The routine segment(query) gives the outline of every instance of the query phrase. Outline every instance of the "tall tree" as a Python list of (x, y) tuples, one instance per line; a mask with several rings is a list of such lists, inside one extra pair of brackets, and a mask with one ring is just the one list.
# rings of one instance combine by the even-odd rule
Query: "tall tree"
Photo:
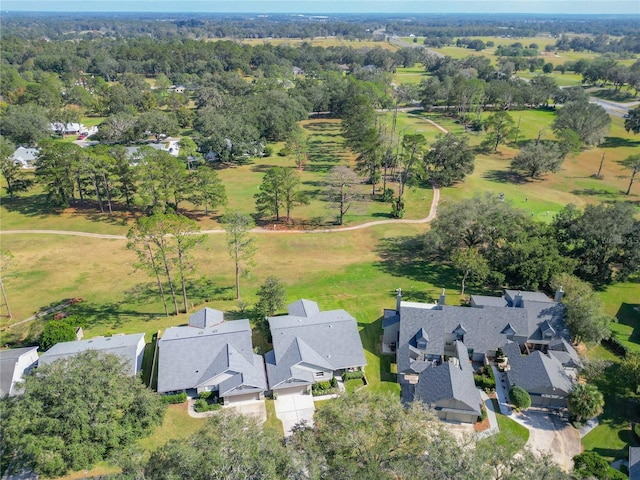
[(276, 480), (295, 477), (296, 469), (291, 456), (284, 444), (282, 439), (275, 430), (263, 428), (260, 422), (253, 417), (236, 414), (226, 409), (210, 418), (205, 426), (186, 440), (172, 440), (153, 452), (144, 469), (144, 478), (151, 480), (161, 480), (171, 478), (175, 480), (205, 480), (214, 478), (222, 480), (247, 479), (260, 480)]
[(50, 135), (48, 114), (46, 109), (36, 104), (29, 103), (22, 105), (9, 105), (3, 113), (0, 123), (0, 132), (11, 140), (16, 144), (28, 146), (34, 146)]
[(288, 150), (292, 152), (296, 166), (300, 170), (304, 169), (308, 159), (308, 152), (309, 148), (308, 144), (308, 140), (302, 129), (298, 125), (289, 133), (285, 147)]
[(7, 312), (7, 316), (10, 320), (12, 317), (12, 315), (6, 292), (4, 281), (7, 277), (9, 272), (14, 264), (14, 257), (12, 253), (8, 250), (0, 249), (0, 291), (2, 295), (3, 305)]
[(629, 195), (636, 176), (639, 171), (640, 173), (640, 154), (635, 154), (637, 155), (632, 155), (625, 158), (621, 163), (625, 168), (631, 171), (630, 180), (626, 193), (626, 195)]
[(589, 146), (596, 146), (603, 142), (610, 129), (611, 120), (605, 109), (601, 106), (589, 103), (587, 99), (575, 101), (569, 101), (557, 112), (557, 116), (554, 122), (553, 127), (556, 131), (569, 128), (575, 131), (583, 143)]
[(542, 141), (538, 142), (529, 142), (524, 145), (516, 156), (511, 160), (511, 169), (522, 172), (532, 178), (538, 178), (545, 173), (558, 171), (564, 160), (564, 155), (562, 150), (557, 142), (551, 142)]
[(462, 248), (454, 251), (451, 255), (451, 260), (454, 268), (460, 272), (462, 276), (461, 283), (461, 290), (460, 295), (464, 295), (467, 280), (470, 279), (478, 283), (484, 282), (490, 273), (490, 268), (488, 262), (479, 252), (477, 248)]
[(12, 452), (12, 468), (32, 470), (42, 476), (57, 477), (64, 475), (70, 470), (90, 469), (96, 463), (111, 457), (114, 453), (150, 433), (154, 427), (162, 422), (164, 407), (159, 396), (143, 385), (139, 378), (127, 375), (124, 361), (116, 355), (105, 355), (91, 350), (41, 366), (24, 378), (24, 395), (2, 399), (2, 432), (1, 443), (3, 452)]
[(402, 152), (398, 160), (398, 167), (397, 171), (398, 179), (398, 195), (394, 204), (393, 213), (398, 218), (404, 216), (404, 202), (403, 198), (406, 186), (416, 180), (418, 176), (418, 169), (422, 167), (422, 163), (424, 155), (424, 148), (427, 142), (423, 134), (407, 134), (403, 136), (402, 145)]
[(280, 210), (283, 205), (283, 187), (284, 167), (272, 167), (266, 172), (262, 182), (259, 187), (259, 193), (255, 194), (256, 206), (259, 214), (263, 215), (266, 214), (275, 215), (276, 221), (280, 221)]
[(258, 324), (266, 338), (270, 338), (270, 330), (267, 317), (272, 316), (279, 310), (285, 306), (286, 292), (284, 285), (280, 279), (274, 276), (268, 276), (259, 288), (257, 292), (258, 300), (254, 308), (253, 315), (254, 320)]
[(513, 130), (514, 121), (510, 114), (506, 110), (502, 110), (490, 115), (486, 120), (484, 124), (485, 129), (488, 133), (485, 142), (496, 153), (499, 145), (506, 142)]
[(358, 177), (348, 166), (336, 166), (331, 169), (327, 178), (328, 189), (326, 195), (332, 209), (338, 210), (338, 224), (343, 226), (344, 216), (350, 209), (353, 205), (360, 197), (359, 193), (353, 188), (361, 182)]
[(624, 126), (626, 131), (630, 131), (636, 134), (640, 133), (640, 106), (636, 106), (636, 107), (632, 109), (625, 115), (625, 119)]
[(144, 113), (137, 119), (137, 129), (144, 133), (148, 132), (155, 137), (156, 141), (160, 142), (160, 139), (167, 136), (176, 135), (180, 129), (174, 114), (158, 110), (151, 110)]
[(79, 179), (77, 175), (78, 167), (82, 153), (82, 149), (73, 143), (51, 142), (46, 142), (41, 147), (41, 151), (35, 163), (36, 168), (35, 173), (37, 182), (43, 184), (44, 190), (47, 196), (47, 200), (58, 206), (63, 207), (68, 206), (71, 202), (75, 200), (75, 182)]
[(234, 211), (223, 216), (222, 220), (226, 233), (228, 251), (234, 262), (235, 270), (236, 299), (240, 299), (240, 278), (241, 274), (248, 273), (249, 269), (253, 264), (253, 258), (255, 250), (254, 238), (250, 236), (250, 230), (254, 227), (254, 223), (250, 216), (245, 215), (238, 211)]
[(635, 219), (632, 205), (621, 202), (616, 202), (612, 204), (588, 205), (582, 213), (573, 205), (566, 206), (554, 219), (553, 229), (562, 254), (577, 260), (576, 275), (596, 285), (602, 285), (617, 280), (623, 281), (630, 275), (637, 273), (640, 268), (640, 237), (640, 221)]
[(187, 194), (192, 203), (197, 206), (204, 205), (205, 209), (205, 215), (208, 215), (210, 208), (214, 209), (221, 205), (225, 205), (227, 201), (226, 191), (222, 182), (215, 171), (207, 165), (203, 165), (189, 173), (189, 190)]
[(557, 290), (561, 286), (565, 292), (563, 300), (566, 309), (565, 318), (565, 324), (569, 328), (572, 338), (577, 341), (582, 341), (590, 343), (598, 343), (604, 338), (608, 338), (610, 334), (610, 318), (604, 312), (602, 301), (594, 292), (589, 284), (569, 274), (559, 274), (552, 279), (552, 287)]
[(184, 311), (188, 312), (188, 304), (186, 286), (187, 277), (194, 268), (191, 258), (191, 250), (204, 241), (204, 236), (196, 233), (201, 229), (194, 221), (183, 216), (172, 213), (166, 214), (157, 212), (150, 216), (140, 218), (128, 233), (128, 248), (133, 249), (137, 254), (139, 261), (135, 266), (155, 277), (165, 308), (168, 312), (164, 297), (164, 290), (161, 279), (162, 275), (168, 284), (174, 309), (176, 315), (180, 313), (179, 309), (175, 284), (175, 269), (177, 269), (181, 288)]
[(150, 207), (152, 211), (177, 211), (180, 202), (186, 199), (188, 183), (186, 167), (175, 157), (165, 151), (157, 150), (147, 146), (139, 148), (134, 159), (137, 164), (139, 182), (138, 189), (143, 202)]
[(568, 396), (567, 401), (570, 413), (575, 417), (578, 422), (592, 418), (601, 414), (604, 406), (604, 399), (602, 393), (593, 385), (581, 383), (576, 383)]
[(289, 224), (291, 220), (291, 210), (297, 206), (302, 205), (306, 205), (310, 202), (307, 193), (298, 189), (300, 184), (300, 174), (290, 169), (283, 169), (282, 174), (282, 201), (286, 214), (286, 220)]
[(449, 186), (457, 182), (463, 181), (466, 176), (473, 173), (475, 156), (471, 148), (469, 147), (467, 138), (449, 133), (438, 138), (424, 158), (429, 177), (435, 183), (442, 186)]
[(4, 137), (0, 135), (0, 171), (5, 180), (6, 184), (5, 189), (12, 200), (16, 193), (27, 191), (32, 184), (33, 183), (31, 179), (25, 178), (21, 170), (21, 166), (14, 160), (10, 158), (14, 151), (14, 146)]

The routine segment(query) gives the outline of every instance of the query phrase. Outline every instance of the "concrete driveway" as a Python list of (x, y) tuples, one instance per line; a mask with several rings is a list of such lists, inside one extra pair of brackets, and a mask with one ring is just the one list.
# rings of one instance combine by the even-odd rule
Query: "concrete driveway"
[(567, 420), (561, 414), (544, 410), (529, 410), (511, 417), (529, 429), (530, 435), (527, 444), (532, 450), (550, 454), (556, 463), (560, 465), (563, 470), (570, 471), (573, 467), (572, 457), (582, 452), (579, 431), (569, 424)]
[(285, 437), (289, 436), (294, 425), (303, 420), (310, 426), (313, 426), (313, 416), (315, 409), (313, 397), (311, 394), (293, 393), (287, 394), (279, 394), (277, 399), (274, 401), (276, 416), (282, 421)]
[(260, 423), (264, 423), (267, 418), (266, 407), (264, 399), (259, 400), (249, 400), (238, 402), (234, 402), (229, 405), (225, 405), (224, 408), (232, 409), (239, 413), (247, 416), (251, 416), (257, 419)]

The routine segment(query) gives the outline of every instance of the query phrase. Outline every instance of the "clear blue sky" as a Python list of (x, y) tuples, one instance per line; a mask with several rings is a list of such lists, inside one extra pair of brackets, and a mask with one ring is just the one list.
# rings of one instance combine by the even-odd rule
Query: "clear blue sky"
[(436, 13), (527, 13), (570, 14), (619, 14), (640, 15), (640, 0), (465, 0), (261, 0), (90, 0), (0, 0), (0, 10), (5, 11), (14, 11), (119, 12), (184, 12), (257, 13)]

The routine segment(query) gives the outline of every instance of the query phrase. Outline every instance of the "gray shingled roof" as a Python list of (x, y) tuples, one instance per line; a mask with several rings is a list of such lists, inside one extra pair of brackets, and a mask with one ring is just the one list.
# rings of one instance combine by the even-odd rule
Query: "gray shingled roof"
[(628, 468), (629, 476), (629, 480), (640, 480), (640, 447), (629, 447), (629, 464)]
[(517, 385), (529, 392), (536, 392), (542, 389), (556, 389), (560, 395), (561, 392), (567, 394), (572, 390), (573, 383), (570, 377), (564, 372), (564, 368), (558, 359), (544, 354), (540, 351), (535, 351), (525, 356), (521, 355), (520, 348), (516, 343), (510, 342), (502, 348), (508, 359), (510, 370), (506, 371), (511, 385)]
[(470, 300), (471, 298), (472, 304), (478, 307), (486, 306), (503, 307), (503, 308), (508, 306), (508, 304), (504, 297), (487, 296), (479, 295), (471, 295)]
[(39, 348), (35, 346), (33, 347), (29, 347), (0, 350), (0, 396), (8, 395), (10, 394), (16, 365), (21, 356)]
[(221, 397), (246, 393), (251, 390), (262, 391), (267, 387), (262, 357), (253, 353), (252, 339), (249, 321), (245, 320), (226, 321), (204, 328), (190, 326), (174, 327), (167, 329), (158, 343), (159, 354), (158, 367), (158, 392), (166, 392), (218, 385)]
[(397, 363), (399, 372), (409, 371), (410, 363), (409, 353), (411, 346), (415, 347), (415, 336), (423, 327), (430, 338), (424, 353), (429, 356), (439, 356), (444, 355), (445, 343), (457, 327), (462, 325), (466, 331), (463, 340), (466, 347), (480, 353), (495, 349), (505, 344), (507, 340), (507, 334), (501, 333), (509, 323), (516, 331), (525, 333), (529, 330), (527, 313), (524, 309), (497, 307), (474, 308), (453, 306), (442, 306), (409, 302), (401, 302), (400, 336), (398, 347)]
[(356, 320), (344, 310), (319, 311), (313, 315), (315, 302), (302, 300), (290, 305), (289, 311), (303, 312), (302, 305), (306, 316), (288, 315), (269, 318), (274, 350), (265, 356), (270, 388), (300, 384), (311, 384), (314, 380), (312, 372), (296, 367), (301, 364), (307, 364), (315, 368), (331, 371), (366, 365), (362, 344), (358, 331)]
[(309, 317), (313, 315), (318, 314), (320, 311), (319, 307), (317, 303), (313, 301), (305, 299), (301, 299), (288, 305), (287, 308), (288, 314), (294, 316)]
[(204, 328), (213, 326), (220, 323), (224, 321), (223, 312), (211, 308), (205, 307), (191, 315), (189, 318), (189, 325), (193, 327), (200, 328)]
[(526, 291), (510, 290), (505, 290), (505, 298), (509, 304), (509, 306), (512, 306), (514, 300), (517, 295), (520, 295), (523, 301), (530, 301), (551, 303), (553, 301), (543, 293), (541, 292)]
[(473, 371), (468, 358), (467, 348), (461, 341), (455, 341), (457, 362), (448, 361), (436, 366), (431, 366), (424, 369), (419, 375), (419, 380), (415, 387), (415, 399), (430, 405), (441, 404), (446, 401), (448, 408), (469, 411), (479, 415), (480, 411), (481, 399), (473, 378)]
[(144, 333), (123, 335), (120, 334), (107, 337), (100, 336), (85, 340), (58, 343), (51, 348), (40, 357), (38, 364), (43, 365), (51, 363), (59, 359), (71, 357), (88, 350), (95, 350), (107, 354), (113, 354), (119, 356), (125, 360), (130, 367), (130, 374), (133, 375), (137, 374), (138, 355), (137, 349), (141, 339), (144, 343)]
[(569, 342), (564, 338), (558, 338), (550, 341), (548, 354), (557, 357), (564, 366), (575, 367), (579, 367), (583, 364), (577, 352)]

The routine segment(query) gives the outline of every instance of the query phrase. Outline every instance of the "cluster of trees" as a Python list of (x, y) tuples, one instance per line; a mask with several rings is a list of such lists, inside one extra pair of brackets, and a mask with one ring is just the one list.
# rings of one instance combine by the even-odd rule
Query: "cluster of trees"
[(165, 407), (159, 395), (146, 388), (139, 379), (128, 374), (130, 369), (118, 356), (98, 354), (94, 351), (87, 351), (76, 356), (39, 367), (24, 378), (24, 394), (16, 397), (4, 397), (0, 399), (0, 443), (2, 452), (11, 460), (10, 466), (16, 471), (33, 471), (45, 477), (59, 477), (69, 472), (92, 468), (98, 461), (111, 460), (120, 452), (133, 445), (136, 440), (147, 435), (162, 422)]
[[(428, 149), (425, 137), (421, 134), (396, 134), (395, 112), (390, 126), (382, 122), (365, 95), (359, 95), (351, 98), (345, 106), (341, 128), (346, 144), (356, 155), (356, 171), (364, 177), (372, 188), (372, 198), (375, 194), (377, 185), (382, 182), (382, 200), (388, 201), (393, 200), (393, 215), (400, 218), (404, 211), (404, 192), (406, 187), (420, 181), (430, 181), (438, 185), (448, 186), (460, 181), (473, 172), (475, 155), (469, 145), (466, 137), (449, 133), (441, 136)], [(386, 188), (391, 180), (396, 181), (398, 186), (397, 196), (393, 196), (393, 189)]]
[[(195, 168), (193, 158), (188, 162), (190, 142), (184, 141), (180, 159), (165, 151), (143, 146), (131, 155), (123, 146), (98, 145), (82, 149), (73, 143), (49, 141), (41, 143), (40, 153), (35, 163), (35, 181), (42, 185), (49, 204), (56, 207), (83, 206), (89, 201), (97, 202), (100, 211), (112, 213), (118, 205), (124, 204), (130, 210), (139, 207), (154, 211), (177, 211), (181, 202), (188, 201), (197, 206), (203, 206), (206, 213), (226, 203), (226, 194), (224, 186), (211, 166), (201, 163)], [(0, 164), (7, 184), (7, 190), (12, 194), (25, 189), (31, 182), (3, 153)]]
[[(258, 18), (254, 15), (230, 14), (209, 14), (200, 12), (194, 17), (194, 13), (179, 13), (147, 15), (143, 13), (128, 14), (121, 12), (117, 16), (95, 12), (88, 13), (78, 12), (71, 14), (59, 13), (55, 15), (40, 14), (31, 12), (28, 16), (17, 12), (6, 12), (6, 34), (24, 36), (30, 38), (47, 38), (64, 41), (68, 40), (105, 38), (114, 39), (139, 37), (143, 35), (158, 39), (174, 37), (213, 38), (310, 38), (320, 36), (338, 36), (350, 39), (374, 39), (373, 31), (382, 24), (382, 19), (347, 16), (318, 18), (313, 16), (297, 16), (273, 14)], [(34, 22), (34, 15), (39, 21)]]
[[(565, 207), (550, 225), (541, 224), (506, 202), (488, 195), (442, 206), (430, 231), (423, 236), (426, 257), (448, 261), (460, 273), (462, 292), (468, 281), (498, 286), (506, 284), (516, 288), (531, 290), (545, 288), (552, 290), (562, 284), (566, 289), (567, 322), (575, 339), (594, 343), (609, 336), (609, 320), (603, 313), (601, 304), (591, 289), (591, 285), (600, 286), (616, 281), (623, 281), (640, 272), (640, 222), (634, 218), (632, 206), (622, 203), (607, 205), (588, 206), (582, 212), (572, 205)], [(572, 274), (585, 280), (580, 281)]]
[(540, 457), (526, 448), (514, 455), (520, 445), (475, 442), (469, 439), (459, 440), (444, 427), (424, 406), (413, 404), (406, 409), (395, 397), (387, 395), (350, 395), (333, 400), (317, 410), (314, 429), (303, 425), (298, 426), (286, 444), (272, 429), (261, 427), (254, 419), (223, 412), (216, 414), (202, 430), (185, 441), (172, 440), (152, 453), (148, 461), (129, 462), (123, 474), (112, 478), (180, 478), (204, 479), (208, 478), (231, 479), (240, 478), (273, 479), (297, 478), (313, 480), (340, 478), (365, 479), (391, 479), (416, 477), (470, 479), (489, 479), (514, 480), (522, 478), (551, 478), (556, 480), (569, 479), (547, 456)]

